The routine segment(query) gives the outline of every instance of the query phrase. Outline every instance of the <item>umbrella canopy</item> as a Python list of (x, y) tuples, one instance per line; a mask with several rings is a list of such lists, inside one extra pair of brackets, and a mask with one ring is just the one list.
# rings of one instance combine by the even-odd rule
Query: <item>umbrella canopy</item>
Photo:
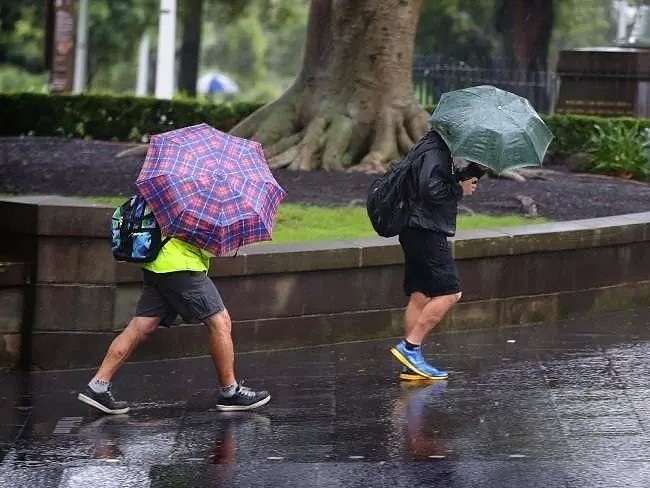
[(202, 94), (216, 94), (220, 93), (229, 94), (233, 94), (239, 92), (239, 88), (235, 81), (226, 75), (218, 72), (211, 72), (213, 73), (208, 73), (200, 77), (197, 82), (197, 91)]
[(272, 176), (259, 143), (232, 136), (217, 130), (206, 124), (200, 124), (152, 136), (144, 163), (136, 182), (137, 189), (152, 210), (164, 235), (177, 237), (208, 251), (214, 255), (223, 255), (242, 245), (271, 239), (272, 226), (279, 204), (286, 194)]
[(483, 85), (449, 92), (443, 94), (430, 119), (432, 127), (438, 132), (449, 147), (453, 156), (459, 157), (485, 165), (497, 172), (524, 166), (540, 166), (553, 137), (551, 132), (527, 100), (514, 94), (489, 85)]

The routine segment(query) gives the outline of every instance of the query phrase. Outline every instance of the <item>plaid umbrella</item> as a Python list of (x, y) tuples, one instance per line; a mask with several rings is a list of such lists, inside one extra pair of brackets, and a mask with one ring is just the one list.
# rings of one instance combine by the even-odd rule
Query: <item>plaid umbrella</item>
[(164, 235), (177, 237), (217, 256), (225, 254), (242, 245), (271, 239), (272, 226), (279, 204), (286, 194), (273, 177), (259, 143), (232, 136), (217, 130), (206, 124), (200, 124), (152, 136), (144, 163), (136, 182), (137, 188), (152, 210)]

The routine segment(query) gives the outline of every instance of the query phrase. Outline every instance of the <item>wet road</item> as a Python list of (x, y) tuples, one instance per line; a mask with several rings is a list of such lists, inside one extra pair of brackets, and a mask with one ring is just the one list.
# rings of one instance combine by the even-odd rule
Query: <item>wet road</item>
[(115, 395), (133, 403), (134, 410), (127, 416), (99, 417), (74, 398), (93, 372), (85, 370), (0, 375), (0, 487), (261, 487), (356, 486), (425, 487), (649, 487), (650, 475), (650, 308), (553, 324), (478, 332), (433, 335), (424, 353), (435, 364), (450, 371), (450, 381), (415, 385), (397, 381), (398, 368), (387, 349), (395, 342), (383, 340), (319, 347), (237, 355), (239, 374), (250, 386), (269, 388), (274, 398), (256, 413), (227, 414), (214, 411), (214, 375), (208, 357), (127, 365), (115, 380)]

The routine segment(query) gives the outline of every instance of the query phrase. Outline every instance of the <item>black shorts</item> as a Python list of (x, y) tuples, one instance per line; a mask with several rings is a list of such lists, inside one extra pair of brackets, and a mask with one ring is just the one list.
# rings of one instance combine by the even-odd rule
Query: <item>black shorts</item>
[(404, 292), (408, 297), (414, 292), (420, 292), (427, 296), (432, 297), (455, 294), (461, 291), (458, 269), (453, 259), (451, 250), (446, 236), (440, 233), (418, 228), (407, 228), (398, 236), (405, 256), (404, 283)]
[(142, 293), (136, 308), (135, 316), (144, 317), (158, 317), (162, 319), (161, 325), (169, 327), (179, 314), (186, 323), (198, 323), (225, 308), (221, 297), (214, 283), (204, 272), (184, 271), (165, 273), (154, 273), (143, 269), (143, 284)]

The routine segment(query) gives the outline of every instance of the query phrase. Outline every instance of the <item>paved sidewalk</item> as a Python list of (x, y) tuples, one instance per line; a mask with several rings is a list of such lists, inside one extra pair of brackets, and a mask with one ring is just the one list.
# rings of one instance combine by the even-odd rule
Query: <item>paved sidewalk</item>
[(404, 384), (397, 380), (398, 366), (387, 350), (395, 341), (383, 340), (237, 355), (239, 374), (251, 386), (269, 388), (273, 397), (269, 404), (253, 413), (225, 414), (214, 410), (214, 374), (208, 357), (127, 365), (115, 381), (115, 395), (134, 404), (129, 416), (99, 417), (74, 398), (93, 371), (83, 370), (0, 375), (0, 487), (183, 487), (187, 486), (298, 487), (434, 487), (649, 487), (650, 479), (650, 308), (552, 324), (477, 332), (436, 334), (424, 350), (435, 365), (450, 371), (450, 381), (422, 385)]

